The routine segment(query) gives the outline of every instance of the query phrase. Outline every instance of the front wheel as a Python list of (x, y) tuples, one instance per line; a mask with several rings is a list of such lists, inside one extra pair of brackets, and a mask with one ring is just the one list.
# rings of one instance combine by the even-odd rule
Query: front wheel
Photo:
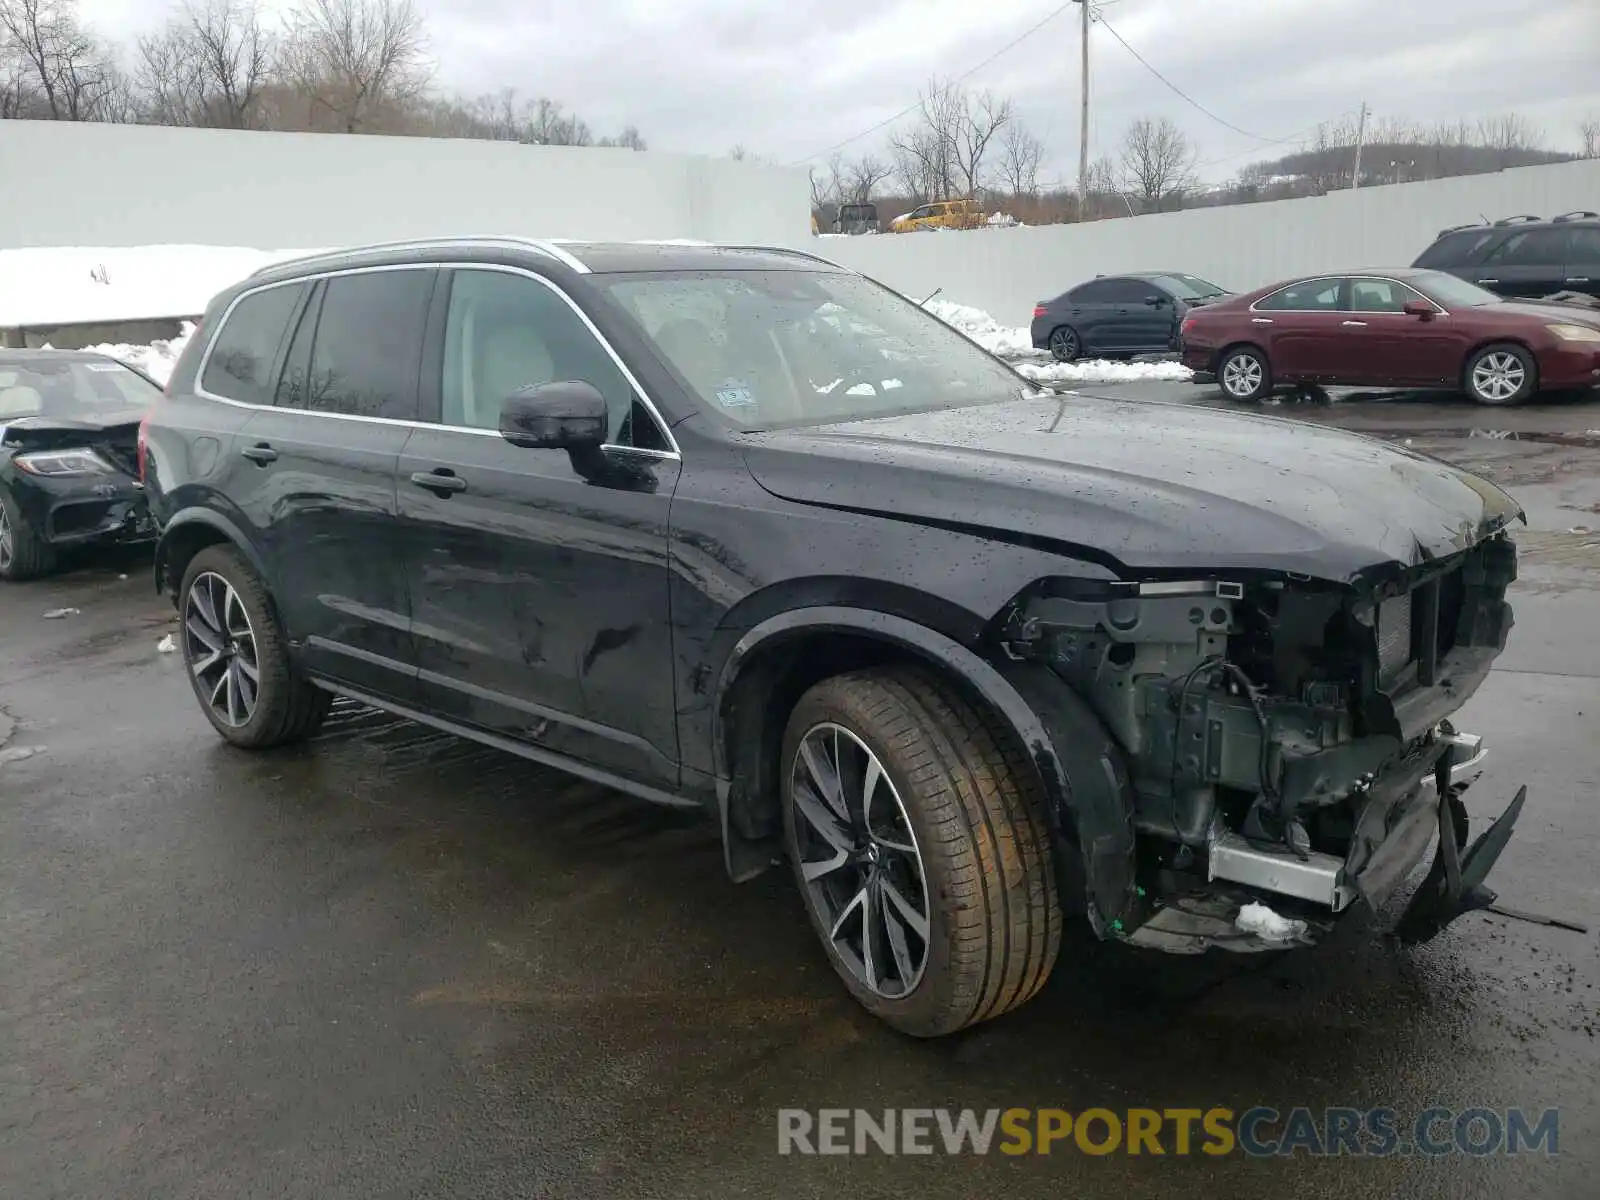
[(226, 741), (243, 748), (264, 749), (303, 739), (319, 728), (331, 705), (331, 695), (301, 678), (288, 657), (287, 642), (264, 584), (237, 549), (226, 544), (204, 548), (188, 565), (179, 593), (181, 654), (196, 695), (207, 718)]
[(55, 566), (54, 548), (40, 536), (27, 519), (20, 506), (8, 490), (0, 487), (0, 580), (19, 581), (36, 578), (49, 573)]
[(1271, 391), (1272, 385), (1271, 369), (1264, 353), (1254, 346), (1240, 346), (1227, 351), (1219, 365), (1217, 377), (1223, 390), (1231, 399), (1242, 402), (1251, 402), (1261, 399)]
[(1048, 978), (1058, 951), (1062, 925), (1043, 799), (1025, 759), (1001, 729), (940, 680), (912, 669), (852, 673), (827, 680), (807, 691), (790, 716), (782, 749), (782, 800), (789, 855), (814, 928), (836, 972), (859, 1003), (892, 1026), (916, 1037), (940, 1036), (1003, 1014), (1032, 998)]
[(1481, 404), (1496, 406), (1515, 405), (1532, 396), (1538, 385), (1536, 360), (1528, 350), (1518, 344), (1504, 343), (1485, 347), (1471, 357), (1464, 373), (1465, 390), (1472, 399)]

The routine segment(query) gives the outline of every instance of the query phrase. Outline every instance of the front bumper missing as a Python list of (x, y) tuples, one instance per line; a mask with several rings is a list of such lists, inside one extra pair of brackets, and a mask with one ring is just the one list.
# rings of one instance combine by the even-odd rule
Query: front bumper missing
[[(1345, 859), (1314, 851), (1303, 857), (1284, 847), (1253, 843), (1228, 830), (1213, 840), (1210, 848), (1207, 893), (1165, 898), (1150, 918), (1128, 936), (1132, 943), (1170, 952), (1199, 953), (1213, 946), (1236, 951), (1263, 951), (1310, 943), (1359, 898), (1375, 911), (1393, 895), (1423, 855), (1436, 826), (1442, 836), (1433, 863), (1394, 930), (1408, 945), (1428, 941), (1461, 914), (1492, 905), (1497, 897), (1483, 883), (1507, 843), (1525, 802), (1526, 788), (1521, 788), (1500, 818), (1467, 849), (1467, 814), (1460, 795), (1476, 777), (1487, 753), (1479, 736), (1452, 733), (1442, 736), (1443, 754), (1390, 784), (1412, 797), (1408, 802), (1377, 806), (1387, 833), (1370, 852)], [(1299, 916), (1296, 935), (1287, 940), (1272, 940), (1236, 927), (1241, 907), (1264, 893), (1290, 900)]]

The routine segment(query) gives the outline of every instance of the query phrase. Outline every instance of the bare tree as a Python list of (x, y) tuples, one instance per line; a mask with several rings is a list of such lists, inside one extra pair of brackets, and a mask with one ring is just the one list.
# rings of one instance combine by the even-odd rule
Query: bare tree
[(962, 94), (954, 144), (955, 163), (964, 183), (964, 195), (975, 198), (983, 182), (983, 166), (990, 147), (996, 136), (1012, 122), (1014, 115), (1012, 102), (987, 91), (971, 99)]
[(1019, 122), (1014, 122), (1006, 128), (1000, 147), (999, 176), (1005, 188), (1013, 198), (1035, 198), (1039, 193), (1038, 173), (1044, 154), (1044, 145), (1040, 139)]
[(637, 127), (630, 124), (625, 126), (619, 134), (600, 138), (595, 144), (600, 147), (618, 148), (641, 152), (647, 150), (648, 146)]
[(1125, 133), (1122, 151), (1122, 164), (1131, 189), (1140, 196), (1147, 210), (1159, 210), (1195, 185), (1194, 171), (1197, 153), (1186, 137), (1170, 119), (1164, 117), (1157, 121), (1145, 118), (1134, 121)]
[(426, 43), (424, 23), (412, 0), (306, 0), (289, 18), (290, 33), (285, 49), (285, 67), (296, 88), (312, 99), (313, 108), (328, 112), (343, 132), (367, 131), (384, 109), (420, 100), (432, 75), (425, 56)]
[(964, 92), (952, 81), (934, 78), (920, 96), (917, 114), (910, 129), (890, 135), (890, 145), (898, 173), (913, 197), (923, 200), (942, 200), (954, 196), (960, 174), (957, 149), (967, 118), (968, 101)]
[(1538, 127), (1517, 113), (1508, 112), (1481, 119), (1477, 125), (1476, 143), (1497, 152), (1500, 158), (1499, 166), (1509, 165), (1515, 152), (1543, 149), (1545, 135)]
[(870, 202), (878, 186), (893, 175), (893, 167), (869, 153), (845, 167), (841, 180), (841, 197), (845, 202), (861, 204)]
[(104, 115), (101, 107), (117, 84), (115, 61), (99, 40), (78, 18), (75, 0), (0, 0), (0, 43), (9, 48), (13, 63), (1, 79), (10, 78), (5, 87), (19, 105), (25, 97), (31, 98), (39, 116), (50, 120), (91, 121)]
[(1589, 159), (1600, 158), (1600, 116), (1590, 115), (1579, 122), (1579, 130), (1582, 144), (1581, 153), (1582, 157)]
[(188, 5), (158, 34), (139, 39), (136, 80), (146, 118), (163, 123), (231, 128), (256, 128), (262, 123), (262, 93), (276, 73), (275, 39), (263, 26), (253, 0), (206, 0), (203, 6)]

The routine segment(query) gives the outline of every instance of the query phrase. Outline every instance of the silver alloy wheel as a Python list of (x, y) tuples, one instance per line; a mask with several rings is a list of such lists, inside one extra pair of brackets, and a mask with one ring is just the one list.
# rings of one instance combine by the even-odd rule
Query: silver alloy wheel
[(1483, 356), (1474, 366), (1472, 376), (1472, 388), (1479, 396), (1491, 401), (1500, 402), (1511, 398), (1522, 388), (1526, 380), (1526, 370), (1522, 362), (1515, 354), (1505, 351), (1500, 351)]
[(254, 632), (243, 604), (232, 585), (215, 572), (203, 572), (194, 579), (184, 606), (184, 655), (199, 692), (215, 716), (225, 724), (236, 728), (247, 724), (255, 711), (259, 686), (259, 663)]
[(1254, 394), (1261, 386), (1264, 368), (1260, 359), (1248, 352), (1240, 352), (1230, 357), (1223, 367), (1222, 382), (1224, 389), (1235, 398), (1246, 398)]
[(852, 731), (833, 723), (820, 723), (805, 732), (792, 762), (790, 783), (796, 848), (807, 901), (819, 918), (838, 957), (858, 982), (878, 996), (893, 999), (908, 996), (922, 979), (928, 960), (930, 911), (925, 872), (916, 839), (898, 792), (877, 756)]
[(12, 524), (7, 510), (4, 504), (0, 502), (0, 570), (8, 569), (12, 563), (15, 551), (15, 536)]

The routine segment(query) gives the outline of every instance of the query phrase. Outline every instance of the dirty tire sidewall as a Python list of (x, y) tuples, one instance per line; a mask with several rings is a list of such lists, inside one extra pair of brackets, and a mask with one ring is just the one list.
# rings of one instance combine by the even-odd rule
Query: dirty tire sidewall
[(0, 580), (18, 582), (40, 577), (54, 570), (56, 563), (55, 549), (41, 538), (25, 518), (19, 505), (6, 487), (0, 487), (0, 506), (4, 507), (7, 526), (10, 532), (11, 550), (9, 561), (0, 567)]
[[(1538, 389), (1538, 372), (1537, 359), (1524, 347), (1515, 343), (1500, 343), (1485, 346), (1470, 357), (1463, 372), (1462, 383), (1466, 393), (1475, 403), (1495, 407), (1507, 407), (1517, 405), (1531, 398)], [(1479, 363), (1491, 356), (1510, 354), (1520, 362), (1523, 370), (1523, 380), (1521, 385), (1514, 393), (1504, 397), (1493, 397), (1480, 392), (1474, 384), (1474, 375)]]
[[(299, 677), (288, 655), (288, 644), (265, 585), (241, 553), (232, 545), (215, 545), (199, 551), (187, 566), (178, 595), (178, 639), (184, 668), (203, 713), (222, 737), (233, 745), (250, 749), (264, 749), (300, 740), (314, 732), (326, 715), (333, 697)], [(197, 577), (209, 571), (231, 584), (246, 612), (255, 638), (259, 677), (256, 709), (244, 725), (230, 726), (216, 718), (192, 670), (189, 647), (183, 628), (190, 592)]]
[[(783, 741), (779, 773), (786, 847), (808, 917), (835, 972), (861, 1006), (900, 1031), (918, 1037), (938, 1037), (1008, 1012), (1033, 998), (1049, 977), (1059, 948), (1062, 923), (1044, 800), (1031, 768), (1005, 732), (937, 677), (914, 668), (851, 673), (826, 680), (806, 693), (792, 712)], [(907, 996), (888, 998), (867, 989), (837, 957), (821, 915), (812, 906), (801, 874), (790, 773), (805, 732), (825, 721), (848, 728), (877, 755), (901, 799), (919, 849), (929, 902), (929, 945), (922, 978)]]

